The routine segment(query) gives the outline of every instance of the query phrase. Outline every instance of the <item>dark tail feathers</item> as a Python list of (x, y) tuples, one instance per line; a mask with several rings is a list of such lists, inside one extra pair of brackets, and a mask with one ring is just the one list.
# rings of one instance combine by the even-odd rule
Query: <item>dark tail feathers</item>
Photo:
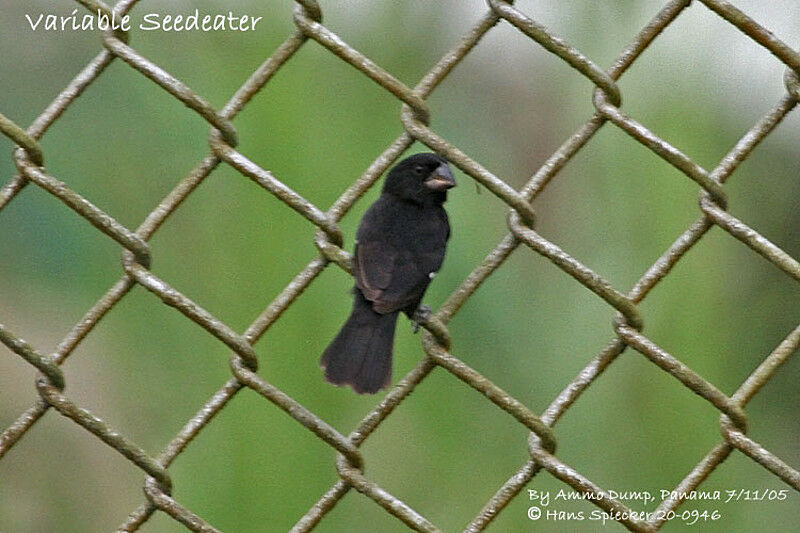
[(380, 314), (374, 311), (370, 302), (366, 300), (359, 290), (355, 289), (355, 300), (352, 313), (336, 337), (323, 353), (320, 364), (325, 370), (325, 378), (330, 382), (337, 385), (350, 385), (358, 393), (374, 393), (390, 384), (392, 369), (392, 354), (395, 328), (398, 312)]

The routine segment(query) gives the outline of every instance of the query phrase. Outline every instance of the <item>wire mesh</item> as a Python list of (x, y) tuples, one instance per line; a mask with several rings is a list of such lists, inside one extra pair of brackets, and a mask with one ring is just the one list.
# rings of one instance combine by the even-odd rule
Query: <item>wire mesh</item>
[[(257, 392), (338, 452), (336, 466), (340, 478), (297, 522), (292, 531), (311, 531), (352, 488), (361, 493), (416, 531), (439, 531), (431, 521), (365, 476), (361, 446), (414, 389), (439, 366), (454, 375), (530, 430), (529, 460), (519, 467), (465, 527), (465, 531), (483, 531), (542, 469), (578, 492), (606, 496), (590, 500), (632, 531), (657, 531), (683, 502), (682, 495), (698, 488), (736, 449), (800, 492), (800, 472), (747, 435), (746, 405), (800, 347), (800, 325), (792, 331), (730, 397), (642, 333), (644, 321), (637, 305), (715, 225), (795, 280), (800, 282), (800, 263), (729, 211), (723, 183), (796, 105), (800, 97), (800, 55), (732, 4), (717, 0), (701, 0), (702, 4), (786, 64), (786, 95), (742, 137), (716, 167), (708, 171), (621, 109), (622, 96), (617, 81), (662, 32), (679, 18), (691, 0), (670, 0), (622, 51), (609, 69), (602, 69), (586, 55), (505, 0), (487, 0), (487, 11), (412, 89), (322, 25), (321, 7), (313, 0), (296, 1), (293, 31), (219, 111), (201, 96), (130, 46), (126, 32), (104, 32), (103, 49), (26, 129), (0, 114), (0, 130), (18, 146), (12, 155), (19, 172), (0, 191), (0, 210), (11, 203), (22, 189), (32, 184), (47, 191), (123, 248), (123, 274), (61, 341), (53, 354), (43, 354), (0, 323), (0, 341), (41, 372), (35, 384), (40, 398), (0, 435), (0, 459), (51, 409), (76, 422), (145, 472), (145, 501), (120, 523), (119, 531), (136, 531), (156, 512), (163, 512), (192, 531), (218, 531), (211, 524), (173, 498), (169, 466), (245, 386)], [(343, 249), (344, 236), (337, 223), (415, 141), (425, 143), (509, 206), (508, 233), (425, 323), (422, 343), (426, 357), (388, 392), (348, 436), (343, 434), (260, 375), (254, 345), (330, 263), (351, 273), (350, 254)], [(66, 396), (61, 364), (135, 285), (140, 285), (231, 348), (230, 377), (155, 457)], [(48, 171), (39, 140), (68, 107), (118, 58), (168, 92), (210, 124), (210, 152), (149, 214), (135, 231), (125, 226)], [(236, 149), (238, 136), (231, 120), (309, 40), (339, 57), (399, 100), (404, 131), (326, 211), (318, 207)], [(149, 270), (151, 256), (148, 241), (185, 200), (222, 163), (230, 166), (282, 201), (313, 226), (319, 256), (309, 262), (244, 332), (240, 334)], [(687, 475), (646, 521), (555, 454), (557, 441), (552, 427), (628, 346), (719, 410), (722, 439)], [(618, 127), (700, 186), (700, 214), (626, 294), (536, 231), (533, 201), (602, 127)], [(509, 23), (538, 45), (557, 56), (594, 85), (594, 113), (547, 160), (519, 191), (431, 129), (427, 97), (499, 22)], [(543, 256), (601, 298), (614, 310), (613, 336), (540, 415), (459, 359), (451, 350), (447, 324), (471, 296), (522, 245)], [(112, 8), (97, 0), (77, 0), (93, 14), (127, 14), (137, 0), (122, 0)]]

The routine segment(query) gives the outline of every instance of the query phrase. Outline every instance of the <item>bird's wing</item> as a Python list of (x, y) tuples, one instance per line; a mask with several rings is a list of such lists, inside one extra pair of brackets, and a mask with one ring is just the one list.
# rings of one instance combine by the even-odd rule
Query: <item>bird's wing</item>
[(373, 302), (373, 308), (376, 312), (383, 313), (406, 309), (409, 305), (416, 305), (430, 282), (432, 275), (440, 268), (444, 255), (443, 246), (432, 250), (420, 250), (413, 248), (398, 251), (385, 241), (370, 241), (365, 243), (358, 243), (355, 252), (354, 271), (357, 286), (362, 292), (367, 300)]
[(390, 285), (394, 268), (394, 264), (398, 254), (387, 242), (379, 240), (373, 240), (356, 244), (355, 251), (354, 272), (357, 286), (368, 300), (373, 301), (377, 300), (385, 289)]
[(443, 209), (432, 210), (412, 220), (402, 214), (403, 204), (393, 205), (390, 199), (380, 199), (366, 212), (358, 231), (353, 263), (356, 285), (366, 299), (373, 303), (373, 309), (380, 314), (401, 310), (405, 310), (418, 304), (431, 280), (432, 274), (438, 271), (443, 261), (449, 229), (446, 215)]
[(380, 298), (376, 299), (373, 308), (380, 313), (391, 310), (404, 310), (411, 306), (417, 306), (433, 276), (439, 269), (444, 257), (444, 248), (429, 250), (410, 249), (405, 253), (401, 253), (395, 262), (390, 283), (381, 293)]

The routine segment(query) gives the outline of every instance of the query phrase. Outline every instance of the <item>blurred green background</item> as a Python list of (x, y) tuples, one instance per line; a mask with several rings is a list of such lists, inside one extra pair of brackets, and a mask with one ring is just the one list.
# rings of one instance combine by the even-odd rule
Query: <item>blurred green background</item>
[[(131, 229), (207, 154), (208, 124), (143, 76), (117, 59), (41, 140), (48, 170)], [(399, 101), (314, 42), (308, 42), (235, 120), (243, 153), (325, 210), (401, 131)], [(229, 376), (227, 348), (139, 286), (113, 309), (64, 364), (68, 396), (155, 455)], [(151, 239), (156, 274), (241, 332), (316, 253), (311, 225), (271, 195), (223, 163)], [(527, 432), (519, 423), (447, 372), (438, 368), (363, 445), (367, 476), (448, 531), (461, 530), (527, 458)], [(698, 216), (698, 186), (613, 126), (607, 124), (535, 201), (539, 232), (625, 291)], [(781, 63), (697, 2), (663, 33), (620, 81), (624, 110), (709, 170), (784, 93)], [(592, 114), (591, 83), (507, 24), (501, 22), (429, 98), (435, 130), (515, 187), (521, 187), (555, 149)], [(546, 260), (522, 246), (475, 294), (452, 321), (453, 353), (539, 413), (613, 335), (610, 307)], [(714, 228), (641, 304), (647, 335), (729, 395), (799, 322), (800, 285), (719, 228)], [(171, 466), (177, 500), (226, 532), (286, 531), (336, 481), (335, 452), (273, 405), (245, 389)], [(556, 427), (560, 458), (603, 487), (620, 491), (672, 489), (720, 438), (717, 410), (630, 349), (578, 401)], [(47, 354), (120, 275), (120, 247), (37, 186), (29, 186), (0, 213), (0, 321)], [(75, 423), (50, 411), (0, 462), (0, 532), (97, 532), (113, 530), (142, 500), (142, 472)], [(347, 435), (381, 397), (361, 397), (324, 383), (317, 359), (349, 313), (351, 278), (334, 266), (325, 271), (256, 345), (263, 376)], [(220, 108), (258, 65), (293, 31), (292, 2), (142, 2), (131, 14), (234, 11), (265, 17), (254, 33), (196, 33), (132, 32), (131, 45)], [(483, 1), (406, 2), (322, 2), (326, 26), (412, 87), (487, 9)], [(23, 15), (83, 9), (76, 2), (0, 2), (0, 112), (26, 127), (101, 47), (95, 32), (31, 32)], [(800, 257), (799, 114), (795, 110), (735, 173), (727, 186), (731, 211), (795, 257)], [(606, 68), (663, 3), (519, 1), (517, 5)], [(436, 309), (505, 234), (507, 208), (489, 192), (479, 193), (462, 173), (448, 205), (453, 231), (447, 261), (424, 299)], [(753, 437), (791, 465), (800, 466), (800, 365), (794, 357), (747, 407)], [(800, 495), (792, 491), (784, 503), (689, 504), (680, 509), (720, 510), (721, 521), (693, 526), (698, 531), (794, 530), (800, 507)], [(0, 346), (0, 424), (4, 429), (37, 399), (32, 366)], [(405, 531), (402, 524), (369, 499), (352, 490), (320, 524), (319, 531)], [(789, 488), (750, 459), (736, 452), (702, 486), (703, 490)], [(792, 46), (800, 33), (796, 2), (735, 2)], [(597, 523), (529, 522), (524, 492), (491, 525), (495, 531), (597, 531)], [(420, 339), (401, 318), (395, 343), (395, 381), (423, 358)], [(360, 216), (378, 194), (377, 186), (341, 221), (349, 250)], [(13, 177), (12, 142), (0, 135), (0, 182)], [(184, 531), (158, 512), (141, 530), (151, 532)], [(543, 472), (528, 487), (553, 492), (567, 486)], [(560, 506), (560, 510), (590, 512), (594, 506), (584, 501)], [(663, 531), (680, 531), (685, 526), (671, 522)]]

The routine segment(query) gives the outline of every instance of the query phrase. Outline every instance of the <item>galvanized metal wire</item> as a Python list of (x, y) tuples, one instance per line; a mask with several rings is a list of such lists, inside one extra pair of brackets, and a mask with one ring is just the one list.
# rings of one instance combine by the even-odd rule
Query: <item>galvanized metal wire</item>
[[(800, 492), (800, 472), (747, 435), (746, 405), (800, 347), (800, 325), (790, 333), (730, 397), (643, 333), (645, 320), (637, 305), (715, 225), (799, 282), (800, 263), (731, 212), (723, 185), (736, 169), (795, 107), (800, 99), (800, 54), (731, 3), (715, 0), (698, 1), (786, 64), (785, 96), (742, 137), (714, 169), (707, 170), (622, 109), (622, 94), (617, 81), (664, 29), (677, 20), (692, 0), (670, 0), (606, 69), (506, 0), (488, 0), (485, 14), (412, 88), (406, 85), (322, 24), (322, 10), (315, 0), (297, 0), (294, 12), (295, 29), (220, 110), (128, 44), (128, 34), (108, 32), (101, 37), (104, 48), (26, 129), (0, 114), (0, 130), (17, 145), (13, 158), (19, 173), (0, 189), (0, 209), (8, 206), (25, 186), (41, 187), (122, 247), (122, 275), (70, 331), (52, 354), (45, 354), (0, 323), (0, 342), (41, 372), (35, 384), (40, 399), (0, 434), (0, 459), (51, 409), (77, 423), (144, 471), (146, 501), (121, 522), (118, 531), (135, 531), (156, 512), (163, 512), (193, 531), (211, 532), (217, 529), (172, 497), (171, 464), (242, 388), (249, 387), (336, 450), (339, 479), (297, 522), (292, 531), (311, 531), (351, 488), (363, 494), (416, 531), (439, 531), (431, 521), (365, 476), (360, 446), (424, 379), (438, 367), (453, 374), (530, 430), (529, 458), (464, 527), (469, 532), (484, 530), (542, 469), (577, 491), (606, 494), (590, 501), (608, 512), (618, 512), (619, 521), (631, 531), (658, 531), (667, 514), (657, 512), (649, 522), (631, 518), (631, 509), (556, 455), (555, 424), (626, 348), (632, 348), (719, 410), (722, 440), (692, 469), (656, 511), (673, 511), (682, 504), (681, 495), (699, 487), (732, 452), (741, 452)], [(347, 436), (260, 375), (254, 345), (330, 263), (351, 273), (350, 254), (343, 249), (344, 236), (337, 223), (378, 179), (416, 140), (429, 146), (509, 206), (508, 233), (427, 321), (421, 343), (426, 355)], [(66, 396), (61, 365), (107, 313), (138, 284), (231, 348), (230, 377), (155, 457)], [(310, 40), (334, 54), (398, 98), (404, 131), (327, 210), (313, 204), (237, 149), (237, 133), (231, 121), (286, 63)], [(209, 154), (157, 205), (136, 230), (128, 228), (49, 172), (40, 140), (58, 118), (118, 57), (210, 123)], [(151, 254), (148, 241), (181, 204), (220, 164), (227, 164), (282, 201), (312, 225), (319, 255), (309, 262), (243, 333), (235, 331), (149, 269)], [(673, 166), (700, 188), (699, 216), (627, 292), (614, 287), (606, 279), (536, 231), (533, 201), (602, 127), (617, 127)], [(432, 129), (426, 98), (498, 23), (510, 24), (538, 45), (560, 58), (596, 87), (593, 100), (595, 112), (559, 147), (519, 191)], [(597, 353), (541, 414), (536, 412), (470, 367), (452, 352), (448, 322), (483, 283), (521, 246), (545, 257), (607, 303), (615, 313), (611, 340)], [(78, 1), (91, 12), (126, 14), (137, 0), (122, 0), (112, 8), (99, 1)]]

